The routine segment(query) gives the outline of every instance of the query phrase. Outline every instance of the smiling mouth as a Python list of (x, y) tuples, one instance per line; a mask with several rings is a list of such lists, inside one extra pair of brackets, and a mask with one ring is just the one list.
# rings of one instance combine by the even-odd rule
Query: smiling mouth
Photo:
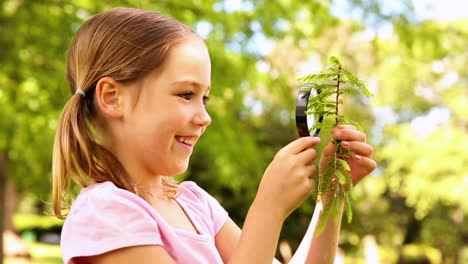
[(176, 140), (184, 144), (189, 146), (193, 146), (197, 140), (197, 137), (190, 137), (176, 136)]

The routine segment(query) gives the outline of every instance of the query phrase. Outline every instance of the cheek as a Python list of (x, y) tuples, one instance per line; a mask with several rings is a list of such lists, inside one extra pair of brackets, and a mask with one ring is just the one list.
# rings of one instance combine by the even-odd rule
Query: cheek
[(175, 109), (172, 111), (167, 111), (164, 120), (163, 124), (165, 127), (172, 128), (172, 130), (179, 130), (187, 126), (187, 125), (190, 121), (190, 112), (194, 110), (189, 109), (185, 109), (179, 108), (181, 109)]

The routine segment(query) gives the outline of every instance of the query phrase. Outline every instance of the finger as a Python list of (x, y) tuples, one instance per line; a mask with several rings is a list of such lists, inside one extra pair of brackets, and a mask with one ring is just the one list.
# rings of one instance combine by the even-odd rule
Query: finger
[(332, 138), (336, 140), (347, 141), (357, 141), (366, 142), (366, 135), (364, 132), (354, 129), (350, 129), (344, 128), (346, 129), (336, 129), (332, 130)]
[(338, 125), (333, 128), (334, 129), (340, 130), (341, 129), (353, 129), (357, 130), (357, 129), (354, 125), (346, 124), (341, 124), (343, 125)]
[(317, 153), (315, 149), (309, 148), (298, 154), (297, 155), (297, 159), (300, 165), (301, 164), (312, 164), (315, 159), (316, 159)]
[(316, 137), (302, 137), (290, 143), (283, 148), (283, 152), (284, 151), (288, 153), (297, 154), (305, 150), (306, 149), (313, 147), (319, 144), (320, 142), (320, 138)]
[(321, 154), (325, 157), (331, 156), (334, 152), (334, 144), (330, 142), (329, 142), (323, 151), (323, 154)]
[(341, 141), (341, 146), (346, 149), (353, 151), (355, 154), (366, 157), (371, 157), (373, 153), (374, 150), (372, 146), (363, 142), (357, 141)]
[(361, 179), (368, 175), (377, 168), (377, 164), (373, 159), (365, 157), (362, 157), (362, 158), (359, 163), (359, 165), (362, 169), (364, 173), (361, 174), (357, 176), (353, 177), (353, 184), (357, 184)]
[(317, 169), (315, 165), (308, 165), (303, 167), (302, 175), (308, 180), (311, 179), (313, 179), (314, 174), (315, 174)]

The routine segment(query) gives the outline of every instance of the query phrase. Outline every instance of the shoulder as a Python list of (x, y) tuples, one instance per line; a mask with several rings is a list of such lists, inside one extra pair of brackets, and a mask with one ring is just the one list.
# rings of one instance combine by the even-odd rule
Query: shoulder
[[(103, 182), (94, 184), (82, 190), (75, 201), (73, 203), (69, 213), (65, 221), (65, 225), (72, 225), (78, 226), (82, 224), (87, 228), (91, 228), (94, 226), (101, 224), (109, 226), (113, 223), (122, 222), (129, 218), (139, 216), (147, 223), (155, 223), (151, 220), (152, 216), (151, 207), (147, 202), (140, 197), (128, 191), (119, 188), (110, 182)], [(91, 220), (95, 221), (87, 222)], [(91, 225), (88, 223), (94, 223)]]
[(159, 235), (158, 227), (149, 204), (141, 198), (134, 194), (125, 190), (118, 188), (110, 182), (104, 182), (95, 184), (82, 190), (73, 204), (62, 229), (61, 240), (61, 245), (65, 262), (74, 257), (81, 256), (90, 256), (133, 245), (158, 245), (162, 244)]
[(121, 207), (128, 209), (126, 207), (144, 208), (150, 205), (140, 197), (126, 190), (116, 187), (112, 182), (106, 181), (108, 182), (97, 183), (90, 186), (82, 190), (75, 201), (73, 203), (70, 213), (71, 214), (84, 209), (86, 210), (88, 206), (98, 207), (98, 208), (106, 210), (117, 210)]
[(213, 200), (217, 200), (206, 191), (194, 182), (192, 181), (185, 181), (179, 184), (179, 193), (178, 195), (179, 199), (194, 199), (204, 201), (209, 200), (209, 201)]
[(66, 220), (78, 217), (82, 218), (85, 217), (103, 217), (105, 218), (117, 215), (121, 216), (125, 214), (134, 214), (151, 215), (151, 206), (144, 200), (140, 197), (126, 190), (116, 187), (112, 182), (103, 182), (94, 184), (82, 190), (75, 201), (73, 203)]
[(192, 181), (184, 181), (179, 184), (179, 196), (182, 195), (193, 195), (198, 196), (201, 198), (209, 194), (194, 182)]

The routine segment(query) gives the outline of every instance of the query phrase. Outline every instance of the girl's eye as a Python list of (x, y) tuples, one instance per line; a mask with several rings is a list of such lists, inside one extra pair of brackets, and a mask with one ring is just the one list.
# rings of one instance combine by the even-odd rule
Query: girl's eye
[(190, 100), (193, 94), (192, 92), (186, 92), (179, 95), (179, 96), (187, 100)]
[[(191, 100), (193, 95), (195, 94), (192, 92), (184, 92), (184, 93), (177, 95), (179, 96), (186, 100)], [(204, 105), (206, 105), (207, 101), (209, 100), (209, 96), (203, 96), (202, 99)]]
[(203, 104), (206, 105), (209, 100), (209, 96), (203, 96)]

